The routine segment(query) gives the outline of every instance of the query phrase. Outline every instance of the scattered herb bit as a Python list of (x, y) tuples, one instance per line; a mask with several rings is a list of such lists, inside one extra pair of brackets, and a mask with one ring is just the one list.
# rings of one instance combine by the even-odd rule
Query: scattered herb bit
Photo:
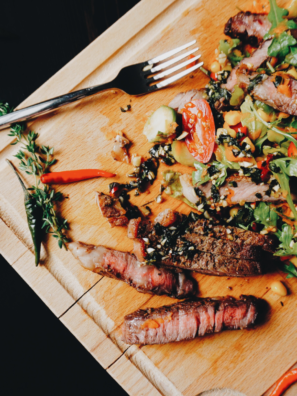
[(121, 112), (127, 112), (131, 110), (131, 106), (129, 103), (127, 106), (123, 108), (124, 107), (120, 107)]
[(215, 204), (216, 203), (220, 201), (220, 194), (218, 188), (214, 185), (212, 185), (211, 188), (211, 196)]
[(274, 79), (273, 83), (276, 88), (280, 85), (282, 84), (283, 80), (284, 79), (280, 76), (278, 75), (276, 76), (275, 77), (275, 81)]
[(249, 93), (253, 90), (255, 86), (261, 83), (266, 76), (265, 74), (260, 74), (258, 75), (254, 78), (253, 78), (247, 88), (247, 92)]
[(149, 154), (154, 158), (159, 159), (164, 163), (169, 166), (171, 166), (176, 163), (176, 161), (174, 157), (173, 157), (171, 144), (156, 144), (149, 150)]

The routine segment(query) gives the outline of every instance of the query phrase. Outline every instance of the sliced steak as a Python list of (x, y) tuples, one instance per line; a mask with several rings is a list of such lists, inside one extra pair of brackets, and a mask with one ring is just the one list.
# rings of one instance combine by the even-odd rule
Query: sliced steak
[(249, 12), (240, 12), (233, 17), (229, 19), (225, 26), (224, 33), (228, 36), (234, 38), (238, 38), (243, 41), (249, 43), (254, 46), (259, 45), (263, 40), (264, 35), (269, 31), (271, 27), (271, 23), (268, 19), (268, 16), (265, 14), (257, 14)]
[[(252, 181), (250, 177), (237, 175), (233, 175), (228, 177), (227, 177), (225, 182), (219, 189), (220, 196), (228, 196), (228, 202), (231, 204), (236, 204), (242, 201), (247, 202), (253, 202), (262, 201), (269, 202), (284, 201), (285, 197), (280, 193), (278, 197), (265, 195), (269, 188), (269, 184), (257, 184)], [(185, 175), (180, 176), (180, 180), (183, 190), (183, 194), (191, 203), (196, 204), (199, 200), (199, 199), (192, 184), (192, 180), (190, 175), (185, 174)], [(207, 200), (211, 200), (211, 192), (212, 182), (211, 181), (196, 187), (202, 191)], [(229, 182), (236, 182), (238, 186), (234, 187), (230, 186)]]
[(174, 298), (183, 298), (193, 296), (197, 293), (197, 284), (194, 278), (183, 272), (176, 272), (165, 268), (161, 268), (151, 265), (143, 265), (139, 263), (134, 255), (110, 249), (100, 246), (96, 246), (79, 242), (73, 242), (68, 244), (68, 248), (72, 253), (80, 262), (83, 267), (98, 274), (123, 281), (140, 292), (161, 295), (167, 295)]
[(130, 314), (125, 316), (122, 329), (123, 337), (123, 341), (128, 344), (138, 344), (142, 345), (149, 344), (163, 344), (167, 343), (193, 339), (197, 337), (215, 333), (225, 330), (236, 330), (250, 328), (255, 324), (258, 313), (259, 300), (253, 296), (242, 296), (237, 300), (231, 297), (205, 298), (196, 299), (195, 301), (185, 301), (158, 308), (149, 308), (145, 310), (140, 309)]
[(113, 198), (108, 195), (104, 194), (100, 192), (96, 192), (96, 202), (103, 216), (107, 218), (111, 226), (128, 226), (129, 220), (126, 215), (125, 217), (126, 211), (122, 206), (119, 199)]
[(279, 91), (275, 86), (273, 82), (274, 78), (273, 76), (269, 77), (264, 81), (260, 84), (256, 85), (251, 94), (254, 98), (259, 100), (282, 112), (293, 115), (297, 116), (297, 81), (286, 74), (286, 78), (291, 95), (287, 96)]
[[(234, 230), (222, 226), (214, 225), (211, 221), (199, 219), (194, 221), (191, 216), (187, 216), (179, 214), (179, 221), (168, 227), (163, 227), (158, 223), (154, 225), (148, 221), (139, 222), (137, 233), (133, 234), (134, 242), (134, 252), (140, 261), (151, 263), (159, 262), (162, 266), (175, 267), (212, 275), (227, 276), (250, 276), (262, 274), (265, 270), (263, 259), (263, 249), (265, 237), (255, 233), (247, 232), (251, 234), (259, 235), (260, 242), (255, 238), (236, 238), (236, 229), (238, 233), (246, 231), (232, 227)], [(267, 236), (267, 242), (264, 246), (269, 245), (270, 239)], [(221, 227), (226, 230), (224, 234), (218, 227)], [(212, 232), (212, 228), (216, 228), (217, 233)], [(220, 230), (223, 237), (218, 236)]]
[(183, 251), (181, 255), (177, 254), (170, 254), (162, 261), (162, 265), (174, 268), (179, 268), (188, 270), (209, 275), (222, 276), (236, 277), (255, 276), (263, 274), (265, 271), (264, 263), (260, 261), (234, 258), (226, 255), (218, 255), (205, 252), (195, 249), (193, 257), (190, 257)]
[(199, 99), (203, 99), (203, 95), (205, 91), (206, 90), (202, 90), (192, 89), (192, 90), (185, 92), (178, 93), (169, 104), (168, 106), (174, 109), (179, 113), (180, 113), (183, 108), (184, 108), (185, 104), (192, 101), (192, 100)]
[(237, 227), (219, 225), (214, 224), (210, 221), (205, 219), (198, 219), (198, 220), (189, 224), (189, 234), (194, 234), (202, 236), (209, 236), (220, 239), (227, 240), (231, 238), (235, 242), (241, 247), (244, 248), (244, 246), (257, 246), (268, 252), (273, 253), (276, 251), (277, 244), (277, 240), (272, 236), (266, 235), (262, 235), (258, 233), (251, 231), (247, 231)]
[(227, 80), (226, 84), (222, 84), (222, 88), (224, 88), (232, 92), (234, 88), (237, 84), (241, 85), (242, 81), (241, 82), (238, 75), (242, 74), (241, 69), (248, 67), (249, 72), (256, 71), (261, 65), (261, 64), (269, 58), (268, 53), (268, 48), (271, 43), (271, 40), (267, 40), (253, 53), (251, 57), (245, 58), (235, 67), (232, 70), (230, 75)]

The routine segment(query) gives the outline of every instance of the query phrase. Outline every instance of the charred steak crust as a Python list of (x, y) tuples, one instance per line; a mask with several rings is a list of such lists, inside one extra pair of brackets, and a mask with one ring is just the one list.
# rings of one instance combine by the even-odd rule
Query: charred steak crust
[(240, 12), (236, 15), (228, 20), (225, 26), (224, 33), (228, 36), (234, 38), (238, 38), (253, 45), (257, 45), (261, 43), (265, 34), (269, 31), (271, 25), (266, 14), (256, 14), (249, 12)]
[(234, 330), (250, 328), (255, 324), (257, 318), (259, 301), (256, 297), (243, 295), (238, 299), (229, 296), (225, 297), (209, 298), (198, 298), (194, 300), (188, 300), (165, 306), (158, 308), (149, 308), (145, 310), (140, 309), (124, 317), (124, 323), (122, 328), (123, 336), (123, 341), (129, 344), (162, 344), (170, 342), (193, 339), (197, 337), (225, 330)]
[(246, 245), (249, 246), (257, 246), (262, 248), (262, 249), (271, 253), (275, 252), (277, 245), (277, 240), (272, 236), (264, 235), (251, 231), (247, 231), (237, 227), (230, 226), (226, 227), (221, 225), (212, 225), (210, 221), (205, 219), (200, 219), (195, 222), (191, 223), (189, 229), (190, 233), (193, 233), (199, 235), (209, 235), (215, 238), (223, 239), (225, 240), (232, 237), (234, 241), (242, 247)]
[(110, 223), (111, 227), (118, 226), (128, 226), (129, 220), (126, 214), (126, 210), (122, 206), (119, 199), (113, 198), (108, 195), (104, 194), (100, 192), (96, 192), (96, 201), (99, 208), (103, 216), (108, 219), (109, 223)]

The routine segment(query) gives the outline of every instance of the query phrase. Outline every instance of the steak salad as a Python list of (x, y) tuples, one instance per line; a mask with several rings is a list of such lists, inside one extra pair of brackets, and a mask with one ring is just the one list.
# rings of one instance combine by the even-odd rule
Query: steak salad
[[(262, 8), (258, 0), (251, 11), (241, 11), (226, 22), (224, 33), (230, 38), (221, 40), (208, 70), (201, 68), (210, 78), (206, 87), (178, 93), (168, 105), (164, 104), (154, 111), (144, 125), (143, 134), (152, 146), (146, 159), (134, 153), (131, 159), (134, 171), (126, 176), (135, 179), (124, 185), (117, 182), (109, 184), (109, 195), (96, 191), (96, 201), (101, 213), (112, 227), (117, 226), (127, 227), (127, 237), (133, 240), (133, 254), (78, 242), (68, 244), (70, 250), (84, 268), (108, 277), (124, 281), (138, 291), (188, 300), (167, 306), (137, 310), (124, 318), (123, 339), (127, 344), (160, 344), (190, 339), (230, 329), (242, 329), (254, 327), (259, 311), (259, 299), (253, 296), (204, 298), (197, 298), (197, 282), (189, 275), (191, 271), (208, 275), (233, 277), (258, 276), (271, 271), (272, 259), (290, 277), (297, 277), (297, 196), (294, 190), (297, 171), (297, 41), (294, 36), (297, 25), (292, 17), (297, 13), (278, 8), (275, 0), (268, 0)], [(129, 192), (135, 189), (135, 196), (142, 194), (156, 181), (160, 163), (164, 164), (160, 189), (155, 201), (160, 205), (166, 195), (186, 203), (193, 210), (187, 215), (168, 209), (162, 210), (152, 222), (148, 217), (151, 213), (148, 204), (138, 207), (129, 202)], [(270, 288), (283, 297), (287, 292), (283, 283), (275, 281)], [(170, 167), (176, 164), (184, 165), (182, 173)]]

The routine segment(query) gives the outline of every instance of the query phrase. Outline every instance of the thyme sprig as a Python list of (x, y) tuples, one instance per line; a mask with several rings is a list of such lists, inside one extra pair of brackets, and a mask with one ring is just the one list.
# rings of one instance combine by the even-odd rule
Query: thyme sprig
[[(50, 167), (58, 161), (54, 157), (54, 148), (47, 146), (39, 146), (36, 142), (39, 134), (32, 131), (26, 132), (26, 125), (23, 123), (12, 125), (8, 136), (15, 137), (16, 140), (10, 144), (15, 145), (19, 143), (22, 145), (20, 149), (15, 156), (20, 160), (19, 169), (24, 172), (35, 177), (35, 183), (28, 189), (38, 205), (42, 208), (42, 218), (43, 222), (42, 227), (46, 233), (51, 234), (57, 241), (60, 248), (65, 247), (67, 250), (66, 243), (69, 241), (65, 233), (69, 228), (67, 220), (60, 216), (56, 210), (56, 204), (65, 198), (61, 192), (57, 192), (51, 187), (42, 184), (40, 178), (41, 175), (48, 172)], [(0, 102), (0, 117), (14, 110), (8, 103)]]

